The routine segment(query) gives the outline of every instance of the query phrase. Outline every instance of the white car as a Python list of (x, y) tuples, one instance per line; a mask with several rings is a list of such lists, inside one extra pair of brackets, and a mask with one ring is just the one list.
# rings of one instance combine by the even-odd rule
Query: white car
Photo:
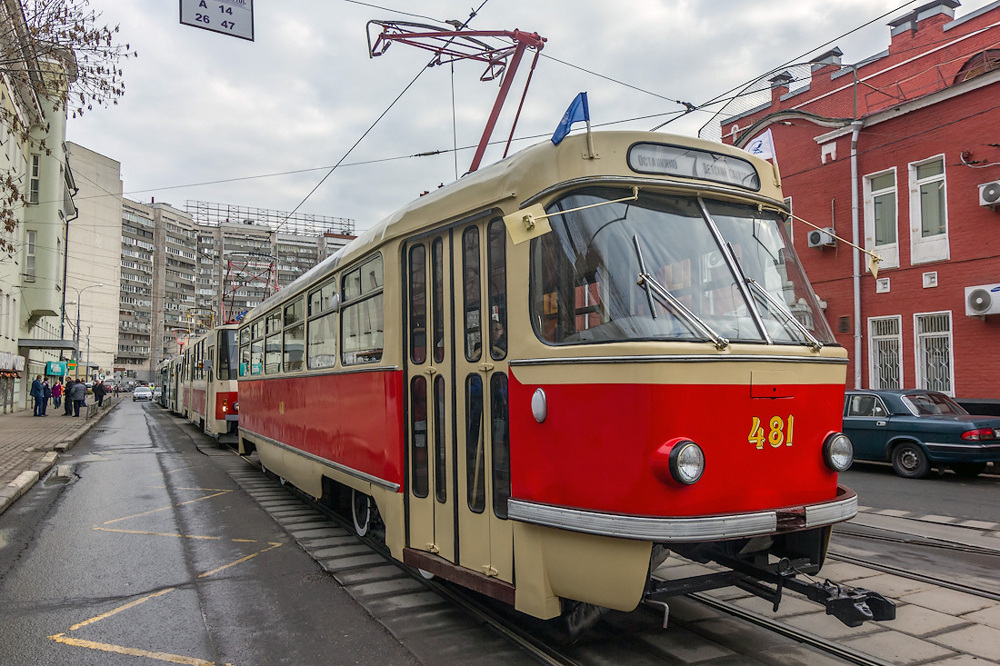
[(142, 400), (153, 401), (153, 391), (147, 386), (137, 386), (132, 393), (132, 401)]

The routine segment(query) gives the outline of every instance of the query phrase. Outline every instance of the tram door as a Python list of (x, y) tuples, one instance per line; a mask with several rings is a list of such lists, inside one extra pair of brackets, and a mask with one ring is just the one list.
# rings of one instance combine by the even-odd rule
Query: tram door
[(452, 319), (451, 304), (450, 233), (426, 238), (408, 245), (406, 252), (407, 337), (408, 464), (409, 547), (430, 552), (452, 562), (456, 561), (455, 534), (454, 460), (452, 450), (452, 338), (449, 323)]
[(455, 229), (455, 341), (455, 383), (457, 486), (456, 491), (459, 561), (465, 568), (513, 582), (512, 528), (507, 518), (507, 500), (510, 494), (509, 449), (507, 422), (507, 367), (506, 228), (499, 217), (486, 224), (473, 224)]

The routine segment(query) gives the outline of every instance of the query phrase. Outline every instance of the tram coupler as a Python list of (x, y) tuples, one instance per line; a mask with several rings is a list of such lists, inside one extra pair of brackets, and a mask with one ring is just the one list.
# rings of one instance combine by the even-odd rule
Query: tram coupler
[(826, 580), (821, 582), (798, 580), (799, 568), (805, 562), (794, 562), (786, 558), (766, 567), (761, 567), (746, 561), (733, 558), (719, 557), (715, 560), (732, 570), (683, 579), (667, 581), (651, 579), (647, 585), (645, 601), (663, 602), (670, 597), (721, 588), (732, 585), (774, 604), (773, 611), (777, 612), (784, 590), (792, 590), (825, 607), (827, 615), (832, 615), (849, 627), (858, 627), (866, 621), (882, 621), (895, 619), (896, 611), (895, 604), (880, 594), (870, 590), (839, 584)]
[(869, 620), (882, 621), (895, 619), (896, 613), (895, 604), (877, 592), (861, 588), (855, 588), (834, 583), (828, 580), (823, 583), (809, 583), (793, 580), (794, 586), (789, 586), (812, 600), (825, 605), (827, 615), (832, 615), (849, 627), (857, 627)]

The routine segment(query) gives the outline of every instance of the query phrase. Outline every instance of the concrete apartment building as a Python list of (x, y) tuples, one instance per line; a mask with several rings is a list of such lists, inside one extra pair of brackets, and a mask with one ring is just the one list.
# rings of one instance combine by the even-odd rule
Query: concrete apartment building
[(34, 57), (28, 29), (19, 3), (0, 2), (0, 52), (6, 55), (4, 76), (0, 77), (0, 174), (4, 177), (0, 190), (4, 202), (0, 238), (5, 246), (0, 251), (0, 413), (7, 413), (27, 407), (30, 383), (36, 375), (61, 375), (60, 356), (72, 346), (61, 338), (61, 317), (64, 307), (64, 280), (67, 228), (77, 215), (73, 201), (74, 181), (64, 149), (66, 109), (56, 110), (45, 94), (46, 86), (66, 87), (63, 72), (74, 64)]
[[(826, 318), (851, 357), (850, 388), (931, 388), (987, 408), (1000, 401), (1000, 392), (992, 370), (1000, 365), (1000, 106), (1000, 1), (956, 18), (957, 0), (940, 0), (919, 6), (889, 24), (889, 49), (852, 65), (842, 64), (839, 48), (770, 77), (770, 91), (761, 86), (762, 104), (721, 119), (722, 140), (742, 146), (770, 132), (785, 194), (795, 214), (821, 228), (816, 230), (797, 221), (791, 225), (794, 244), (819, 298), (827, 304)], [(865, 270), (866, 258), (832, 234), (875, 252), (883, 258), (876, 278)]]
[(188, 202), (185, 211), (160, 202), (143, 203), (122, 199), (119, 249), (120, 277), (117, 328), (117, 353), (107, 373), (117, 382), (154, 381), (156, 364), (178, 353), (185, 338), (248, 312), (277, 288), (286, 285), (353, 238), (353, 222), (340, 218), (310, 215), (293, 216), (277, 211), (203, 202)]

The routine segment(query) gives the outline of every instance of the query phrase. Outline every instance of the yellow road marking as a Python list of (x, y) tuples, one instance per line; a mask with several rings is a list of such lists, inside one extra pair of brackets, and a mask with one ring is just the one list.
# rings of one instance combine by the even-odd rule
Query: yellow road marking
[(162, 652), (154, 652), (140, 649), (71, 638), (60, 633), (47, 637), (50, 639), (64, 644), (96, 650), (133, 656), (143, 657), (159, 661), (194, 666), (214, 666), (216, 662)]
[(176, 588), (171, 587), (149, 595), (134, 601), (130, 602), (112, 610), (84, 621), (76, 624), (70, 627), (70, 631), (74, 631), (79, 628), (92, 624), (123, 611), (139, 605), (149, 600), (169, 593), (175, 590)]
[[(103, 531), (115, 533), (135, 534), (139, 535), (160, 536), (205, 540), (222, 540), (222, 537), (193, 535), (185, 535), (178, 533), (168, 533), (134, 530), (130, 530), (110, 528), (106, 528), (95, 526), (92, 528), (97, 531)], [(232, 541), (246, 541), (244, 540), (234, 540)]]
[(231, 490), (224, 490), (207, 496), (179, 503), (175, 505), (170, 505), (152, 510), (131, 515), (107, 521), (102, 524), (106, 525), (129, 519), (152, 514), (158, 512), (185, 505), (209, 499), (223, 495), (233, 491)]
[(249, 560), (262, 553), (267, 552), (281, 546), (283, 543), (271, 542), (269, 547), (225, 565), (216, 569), (200, 574), (197, 578), (202, 578), (207, 577), (233, 566)]

